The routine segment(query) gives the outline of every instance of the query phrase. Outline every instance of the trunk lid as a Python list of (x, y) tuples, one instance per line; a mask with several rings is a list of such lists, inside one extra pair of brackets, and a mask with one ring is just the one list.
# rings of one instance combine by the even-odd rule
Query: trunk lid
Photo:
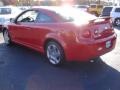
[(100, 39), (108, 37), (112, 35), (113, 33), (114, 35), (114, 30), (111, 22), (111, 18), (109, 17), (103, 17), (93, 20), (91, 20), (90, 23), (91, 30), (90, 31), (92, 36), (96, 41), (96, 39)]

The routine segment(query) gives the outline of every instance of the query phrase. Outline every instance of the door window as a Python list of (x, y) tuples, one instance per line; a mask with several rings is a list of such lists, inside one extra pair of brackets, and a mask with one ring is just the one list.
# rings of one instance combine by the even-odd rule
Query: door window
[(36, 11), (28, 11), (26, 12), (20, 16), (17, 20), (19, 22), (35, 22), (36, 18), (38, 14), (38, 12)]

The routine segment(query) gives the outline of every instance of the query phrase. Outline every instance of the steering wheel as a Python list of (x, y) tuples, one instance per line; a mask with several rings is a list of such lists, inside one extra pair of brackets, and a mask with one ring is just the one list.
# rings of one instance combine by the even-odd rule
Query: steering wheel
[(27, 17), (22, 19), (21, 22), (33, 22), (35, 20), (31, 17), (29, 16)]

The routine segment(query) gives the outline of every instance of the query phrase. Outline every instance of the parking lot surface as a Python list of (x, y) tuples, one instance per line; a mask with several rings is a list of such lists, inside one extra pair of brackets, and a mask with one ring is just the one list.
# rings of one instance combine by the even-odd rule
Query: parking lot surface
[(70, 63), (66, 63), (64, 66), (60, 67), (54, 67), (49, 64), (44, 56), (38, 52), (18, 45), (8, 46), (5, 45), (3, 40), (2, 33), (0, 33), (0, 90), (120, 90), (120, 30), (119, 28), (115, 28), (118, 37), (117, 40), (117, 44), (115, 49), (111, 52), (107, 54), (106, 54), (100, 58), (95, 62)]

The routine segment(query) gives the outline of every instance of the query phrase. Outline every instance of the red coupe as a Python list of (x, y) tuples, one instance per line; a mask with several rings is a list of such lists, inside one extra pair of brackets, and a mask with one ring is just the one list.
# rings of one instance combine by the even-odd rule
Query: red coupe
[(43, 7), (39, 8), (34, 8), (23, 12), (16, 18), (10, 23), (6, 25), (4, 25), (3, 32), (4, 39), (6, 44), (11, 44), (11, 42), (12, 42), (23, 45), (46, 54), (46, 56), (51, 64), (55, 65), (59, 65), (63, 63), (65, 61), (88, 61), (109, 52), (114, 49), (116, 41), (116, 34), (112, 26), (111, 21), (109, 17), (102, 18), (98, 18), (92, 15), (85, 12), (83, 12), (73, 8), (53, 7), (48, 7), (44, 8)]

